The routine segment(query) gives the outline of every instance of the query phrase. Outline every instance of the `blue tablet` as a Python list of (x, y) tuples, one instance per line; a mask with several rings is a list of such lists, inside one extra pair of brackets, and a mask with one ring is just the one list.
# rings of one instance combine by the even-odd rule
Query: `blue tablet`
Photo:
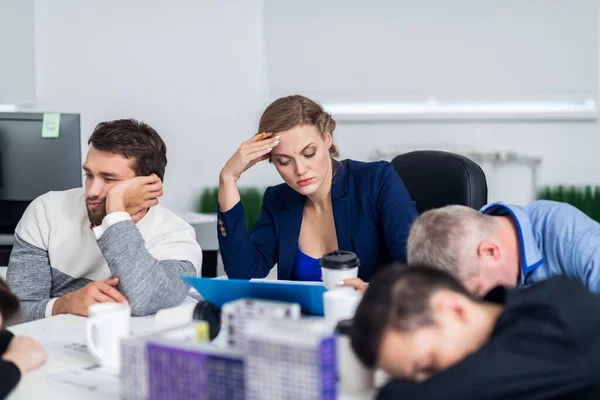
[(244, 280), (205, 278), (185, 276), (181, 278), (195, 288), (203, 298), (221, 308), (223, 304), (243, 298), (251, 298), (298, 303), (304, 313), (316, 315), (323, 315), (323, 294), (326, 290), (322, 282), (305, 282), (270, 280)]

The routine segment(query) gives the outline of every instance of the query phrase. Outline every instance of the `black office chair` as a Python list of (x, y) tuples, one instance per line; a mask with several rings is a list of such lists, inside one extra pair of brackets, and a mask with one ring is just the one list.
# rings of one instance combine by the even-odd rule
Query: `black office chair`
[(464, 205), (478, 210), (487, 203), (487, 184), (484, 172), (478, 164), (464, 156), (449, 152), (426, 150), (410, 152), (396, 156), (392, 161), (396, 171), (402, 179), (416, 205), (419, 214), (431, 209), (451, 205)]

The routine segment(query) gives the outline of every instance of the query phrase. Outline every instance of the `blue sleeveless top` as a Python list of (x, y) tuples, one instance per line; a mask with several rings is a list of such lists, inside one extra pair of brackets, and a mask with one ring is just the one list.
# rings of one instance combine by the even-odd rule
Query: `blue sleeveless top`
[(297, 248), (294, 265), (294, 275), (297, 281), (321, 281), (322, 277), (320, 264), (320, 260), (309, 256), (305, 254), (298, 248)]

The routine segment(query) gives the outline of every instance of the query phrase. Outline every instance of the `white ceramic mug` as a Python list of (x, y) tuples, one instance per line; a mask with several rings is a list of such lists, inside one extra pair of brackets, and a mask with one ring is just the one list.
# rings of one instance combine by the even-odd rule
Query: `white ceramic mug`
[(104, 367), (118, 371), (120, 371), (121, 357), (121, 340), (129, 336), (130, 330), (131, 309), (128, 304), (116, 303), (100, 303), (89, 306), (88, 313), (89, 317), (86, 324), (86, 341), (88, 350), (97, 361)]
[(345, 287), (337, 290), (327, 291), (323, 293), (324, 309), (324, 318), (333, 328), (339, 321), (353, 318), (354, 314), (359, 303), (362, 298), (362, 293), (359, 292), (350, 287)]
[(329, 290), (336, 290), (340, 288), (340, 284), (343, 280), (351, 278), (357, 278), (360, 262), (355, 253), (347, 251), (340, 251), (338, 250), (324, 255), (320, 262), (324, 286)]

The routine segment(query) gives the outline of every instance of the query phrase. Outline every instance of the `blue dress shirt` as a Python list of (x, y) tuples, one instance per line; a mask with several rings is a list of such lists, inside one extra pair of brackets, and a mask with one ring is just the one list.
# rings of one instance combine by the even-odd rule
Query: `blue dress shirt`
[(519, 239), (521, 260), (521, 271), (518, 286), (524, 287), (556, 275), (566, 275), (580, 282), (593, 292), (600, 292), (600, 224), (569, 204), (543, 200), (539, 200), (524, 207), (499, 203), (488, 204), (480, 210), (483, 214), (494, 215), (509, 215), (516, 224)]

